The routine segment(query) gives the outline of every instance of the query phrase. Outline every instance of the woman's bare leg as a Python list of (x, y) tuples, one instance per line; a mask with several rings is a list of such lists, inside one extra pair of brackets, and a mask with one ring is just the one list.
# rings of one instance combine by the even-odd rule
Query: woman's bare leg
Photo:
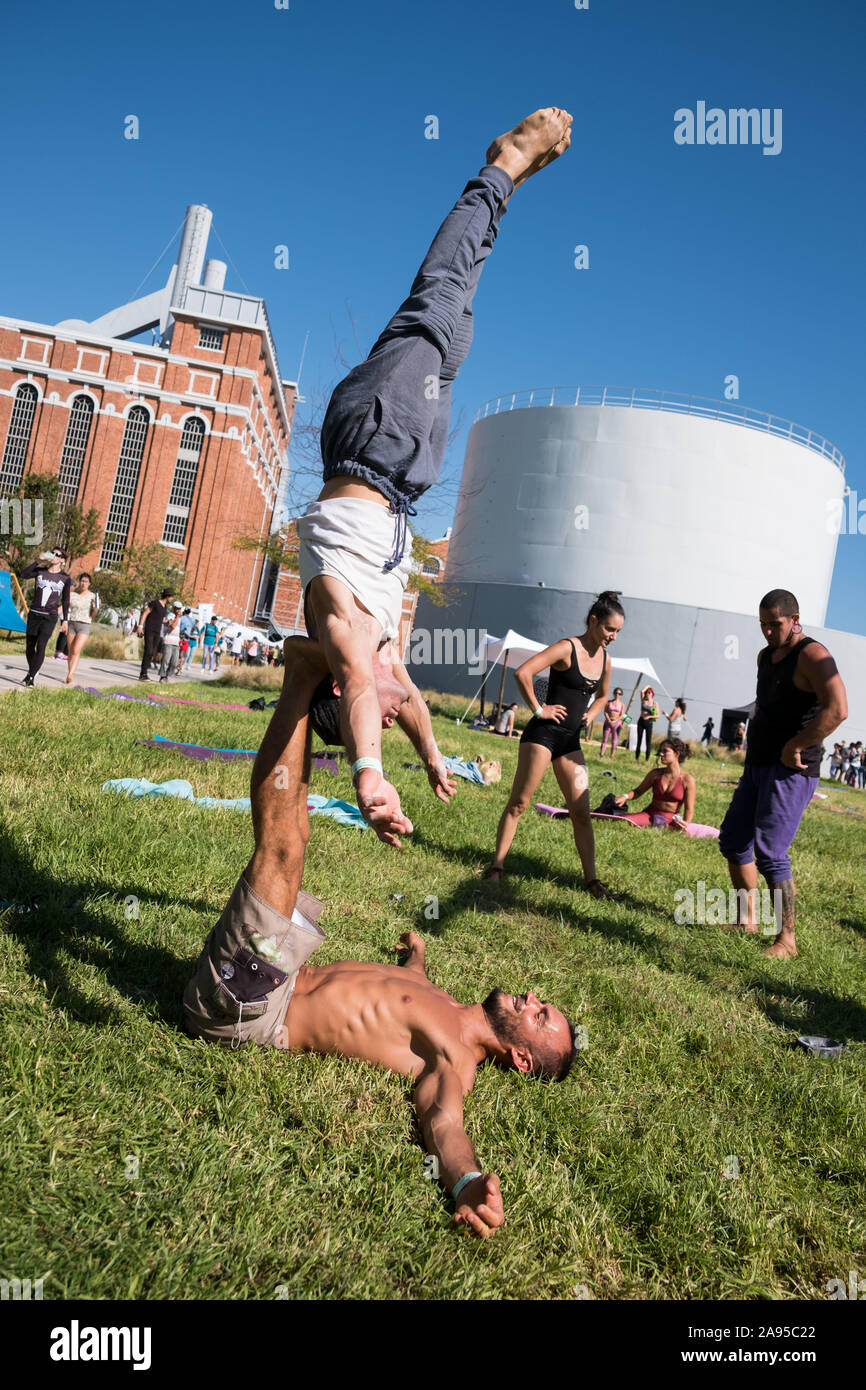
[(554, 774), (563, 793), (572, 823), (575, 843), (581, 862), (585, 880), (589, 884), (597, 879), (595, 860), (594, 837), (590, 811), (587, 771), (581, 753), (564, 755), (553, 762)]
[(67, 677), (66, 683), (71, 683), (73, 677), (79, 661), (81, 653), (87, 640), (87, 634), (81, 633), (74, 633), (69, 647)]
[(494, 870), (501, 871), (514, 837), (519, 819), (528, 807), (551, 761), (551, 751), (539, 744), (521, 743), (518, 755), (518, 765), (508, 802), (499, 822), (494, 860), (487, 872)]

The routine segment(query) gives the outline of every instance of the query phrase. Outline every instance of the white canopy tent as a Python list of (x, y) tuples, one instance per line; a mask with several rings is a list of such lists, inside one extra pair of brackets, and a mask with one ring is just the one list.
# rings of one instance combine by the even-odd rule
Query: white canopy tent
[[(537, 642), (509, 629), (504, 638), (494, 637), (488, 634), (475, 653), (471, 663), (477, 667), (482, 660), (487, 662), (484, 678), (469, 703), (464, 714), (458, 722), (462, 723), (484, 686), (493, 667), (504, 657), (497, 710), (501, 709), (507, 671), (515, 669), (532, 656), (544, 650), (547, 644)], [(619, 658), (613, 651), (609, 652), (611, 667), (632, 672), (637, 676), (635, 689), (643, 676), (669, 694), (649, 658)], [(536, 673), (536, 679), (549, 677), (549, 666)]]

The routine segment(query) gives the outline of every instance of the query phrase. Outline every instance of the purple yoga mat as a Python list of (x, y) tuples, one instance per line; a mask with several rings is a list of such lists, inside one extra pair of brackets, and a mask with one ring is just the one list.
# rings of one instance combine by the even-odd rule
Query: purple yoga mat
[(338, 764), (336, 760), (320, 754), (312, 756), (312, 766), (319, 770), (324, 770), (328, 772), (332, 775), (338, 775)]
[(180, 753), (184, 756), (199, 761), (205, 761), (217, 758), (224, 761), (241, 760), (250, 760), (255, 758), (256, 750), (236, 749), (222, 749), (180, 742), (164, 739), (136, 740), (141, 745), (170, 750)]

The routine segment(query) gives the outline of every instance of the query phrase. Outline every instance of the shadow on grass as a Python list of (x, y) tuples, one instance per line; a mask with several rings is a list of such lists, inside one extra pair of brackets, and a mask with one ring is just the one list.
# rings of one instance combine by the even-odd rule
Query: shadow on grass
[[(431, 937), (443, 937), (447, 934), (449, 917), (466, 912), (493, 915), (504, 912), (517, 912), (544, 919), (559, 927), (564, 922), (576, 931), (595, 932), (626, 946), (642, 948), (651, 960), (661, 960), (664, 950), (662, 943), (651, 933), (640, 927), (636, 916), (622, 919), (603, 912), (604, 905), (590, 896), (579, 879), (542, 872), (544, 866), (531, 856), (515, 853), (509, 856), (509, 873), (501, 882), (492, 882), (473, 876), (460, 882), (446, 895), (438, 898), (439, 919), (418, 922), (417, 929)], [(548, 883), (557, 883), (578, 894), (576, 901), (565, 906), (549, 899), (539, 903), (532, 897), (532, 880), (537, 877)], [(662, 915), (657, 907), (624, 894), (616, 906), (649, 915)], [(446, 857), (473, 862), (471, 852), (439, 845), (428, 839), (425, 846)]]
[[(523, 885), (524, 891), (531, 891), (531, 883), (536, 880), (561, 887), (580, 894), (581, 903), (587, 906), (598, 901), (588, 893), (580, 870), (559, 872), (545, 860), (519, 849), (512, 849), (508, 855), (505, 873), (500, 883), (487, 881), (482, 878), (469, 880), (456, 891), (462, 891), (474, 884), (479, 893), (490, 893), (490, 900), (502, 904), (504, 894), (507, 906), (513, 906), (523, 910), (536, 910), (531, 901), (518, 901), (519, 884)], [(452, 845), (426, 834), (423, 829), (416, 827), (412, 843), (427, 851), (460, 863), (476, 871), (482, 871), (492, 860), (492, 849), (481, 851), (470, 844)], [(618, 905), (668, 921), (668, 916), (657, 904), (643, 900), (610, 884), (619, 895)]]
[[(122, 912), (124, 897), (115, 884), (66, 876), (61, 880), (31, 865), (4, 830), (0, 829), (0, 897), (20, 903), (37, 903), (24, 912), (8, 909), (3, 912), (3, 929), (20, 942), (26, 951), (31, 975), (45, 984), (47, 996), (81, 1022), (99, 1025), (123, 1023), (123, 1016), (110, 1004), (97, 1002), (81, 992), (70, 977), (70, 960), (97, 968), (109, 985), (135, 1003), (154, 1004), (161, 1020), (183, 1031), (182, 994), (191, 973), (193, 958), (181, 959), (165, 948), (133, 939), (104, 909), (105, 902), (116, 903)], [(202, 941), (218, 915), (212, 904), (201, 899), (181, 899), (174, 893), (157, 893), (140, 888), (134, 893), (139, 902), (163, 906), (168, 914), (180, 904), (202, 913)]]
[(753, 977), (751, 983), (764, 993), (755, 995), (755, 1001), (773, 1023), (790, 1033), (792, 1038), (799, 1035), (816, 1035), (832, 1037), (839, 1041), (866, 1041), (866, 1009), (855, 1000), (803, 985), (784, 983), (770, 974)]

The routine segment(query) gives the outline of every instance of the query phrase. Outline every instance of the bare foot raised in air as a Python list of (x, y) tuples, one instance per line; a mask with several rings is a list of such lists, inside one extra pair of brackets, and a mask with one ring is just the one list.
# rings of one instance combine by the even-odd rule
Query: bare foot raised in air
[(572, 116), (560, 108), (551, 107), (538, 110), (527, 117), (511, 130), (497, 138), (487, 150), (487, 163), (504, 169), (511, 177), (516, 187), (562, 154), (570, 145)]

